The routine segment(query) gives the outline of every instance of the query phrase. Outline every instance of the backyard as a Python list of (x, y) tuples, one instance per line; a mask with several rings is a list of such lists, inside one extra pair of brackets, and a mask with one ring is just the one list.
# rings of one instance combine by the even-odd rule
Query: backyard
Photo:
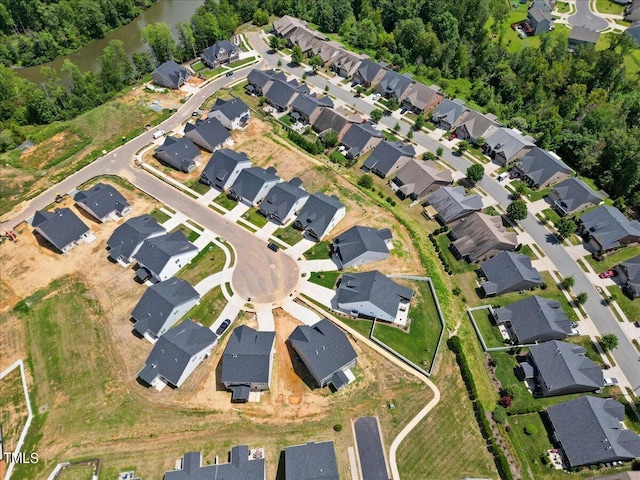
[(489, 348), (496, 348), (505, 346), (504, 340), (497, 325), (494, 320), (488, 308), (484, 309), (469, 312), (473, 317), (473, 319), (488, 349)]
[(452, 272), (455, 274), (478, 270), (478, 264), (469, 263), (464, 260), (457, 260), (448, 246), (452, 243), (445, 232), (435, 237), (441, 253), (451, 268)]

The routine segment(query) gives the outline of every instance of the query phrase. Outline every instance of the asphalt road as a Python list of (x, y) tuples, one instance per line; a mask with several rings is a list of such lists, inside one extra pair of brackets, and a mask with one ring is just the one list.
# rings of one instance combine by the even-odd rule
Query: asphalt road
[[(97, 160), (32, 200), (19, 214), (0, 224), (0, 230), (12, 228), (33, 216), (36, 210), (40, 210), (53, 202), (57, 192), (66, 193), (94, 177), (105, 174), (115, 174), (127, 179), (134, 185), (173, 209), (185, 214), (198, 224), (214, 232), (225, 239), (233, 246), (235, 253), (235, 267), (232, 278), (232, 288), (240, 297), (255, 303), (268, 303), (279, 302), (293, 291), (299, 276), (299, 271), (295, 260), (281, 252), (276, 253), (269, 250), (265, 242), (237, 224), (230, 222), (221, 215), (174, 188), (147, 172), (133, 166), (134, 155), (153, 140), (154, 129), (144, 133)], [(233, 77), (223, 77), (211, 83), (196, 93), (171, 117), (156, 127), (168, 131), (172, 130), (191, 117), (192, 112), (199, 108), (204, 101), (217, 90), (247, 75), (254, 66), (236, 71)]]
[(591, 12), (589, 5), (590, 0), (576, 0), (576, 13), (568, 18), (569, 25), (583, 27), (591, 30), (600, 31), (606, 29), (608, 25), (607, 21)]
[[(554, 264), (563, 277), (573, 276), (575, 280), (573, 292), (586, 292), (589, 298), (583, 307), (601, 334), (614, 333), (619, 337), (619, 346), (612, 353), (616, 363), (621, 369), (633, 388), (640, 386), (640, 358), (635, 348), (619, 326), (619, 322), (609, 309), (600, 303), (601, 297), (582, 270), (546, 228), (538, 222), (535, 217), (531, 216), (519, 223), (531, 236)], [(458, 155), (423, 132), (414, 132), (413, 140), (434, 153), (439, 146), (443, 148), (443, 160), (463, 173), (472, 164), (467, 159)], [(324, 78), (316, 75), (308, 75), (306, 81), (322, 89), (329, 84), (329, 93), (367, 114), (376, 108), (361, 98), (354, 97), (352, 93), (327, 82)], [(507, 191), (492, 178), (486, 177), (479, 183), (481, 188), (506, 208), (510, 202)], [(279, 56), (268, 53), (268, 47), (261, 41), (256, 40), (258, 34), (249, 34), (250, 43), (261, 55), (270, 68), (275, 68)], [(305, 69), (283, 64), (282, 68), (294, 75), (301, 77)], [(380, 121), (385, 127), (392, 128), (398, 120), (389, 116)], [(588, 1), (578, 0), (578, 11), (583, 12), (582, 3), (588, 12)], [(406, 134), (411, 126), (400, 121), (401, 133)]]
[(363, 480), (389, 480), (378, 424), (376, 417), (360, 417), (354, 421), (354, 428), (359, 459), (362, 472)]

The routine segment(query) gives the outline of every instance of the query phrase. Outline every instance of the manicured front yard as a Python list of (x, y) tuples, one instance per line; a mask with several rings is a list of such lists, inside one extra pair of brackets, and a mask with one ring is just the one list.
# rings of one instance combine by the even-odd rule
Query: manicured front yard
[(170, 233), (172, 233), (178, 230), (182, 231), (185, 236), (186, 236), (188, 241), (193, 242), (199, 238), (200, 234), (188, 227), (182, 224), (179, 225), (179, 226), (173, 229)]
[(161, 224), (165, 222), (171, 218), (171, 216), (165, 213), (158, 208), (156, 208), (150, 212), (149, 211), (149, 215), (153, 217)]
[(620, 287), (617, 286), (607, 287), (609, 294), (615, 296), (615, 300), (627, 317), (629, 321), (634, 322), (640, 320), (640, 299), (636, 299), (632, 300), (622, 291)]
[(329, 272), (312, 272), (310, 275), (309, 281), (316, 284), (332, 289), (333, 289), (338, 279), (342, 274), (342, 272), (336, 271), (331, 271)]
[(189, 282), (194, 286), (200, 281), (209, 276), (222, 270), (225, 260), (225, 254), (220, 248), (216, 247), (213, 243), (209, 243), (206, 247), (201, 250), (191, 263), (186, 266), (178, 272), (177, 277)]
[(290, 224), (290, 226), (278, 229), (274, 232), (273, 236), (281, 240), (287, 244), (292, 246), (299, 242), (299, 241), (303, 239), (302, 235), (300, 231), (295, 229)]
[(242, 215), (242, 219), (243, 218), (248, 221), (252, 224), (259, 228), (260, 228), (267, 224), (268, 222), (267, 218), (259, 213), (258, 212), (255, 206)]
[(640, 254), (640, 245), (631, 245), (612, 252), (605, 255), (605, 259), (603, 261), (599, 262), (593, 259), (590, 255), (584, 258), (594, 270), (597, 273), (611, 269), (616, 265)]
[(199, 304), (194, 307), (187, 313), (186, 317), (195, 321), (196, 320), (205, 326), (209, 328), (218, 317), (220, 312), (224, 307), (226, 303), (226, 300), (222, 292), (221, 286), (217, 286), (205, 294), (201, 299)]
[(233, 63), (228, 66), (231, 68), (237, 68), (255, 61), (255, 57), (250, 57), (243, 59)]
[(199, 179), (195, 179), (193, 180), (188, 180), (184, 182), (184, 185), (198, 193), (202, 195), (203, 195), (210, 191), (211, 187), (199, 181)]
[(231, 210), (237, 205), (236, 201), (228, 197), (229, 196), (223, 193), (215, 198), (213, 202), (216, 204), (221, 206), (226, 209), (230, 211)]
[(519, 251), (518, 253), (525, 255), (529, 257), (533, 260), (539, 259), (537, 255), (533, 250), (530, 245), (523, 245)]
[(625, 8), (625, 6), (614, 2), (610, 0), (596, 0), (596, 8), (599, 13), (622, 15)]
[(329, 248), (330, 242), (328, 241), (322, 241), (314, 246), (306, 252), (304, 253), (304, 257), (308, 260), (313, 260), (330, 259), (330, 252)]

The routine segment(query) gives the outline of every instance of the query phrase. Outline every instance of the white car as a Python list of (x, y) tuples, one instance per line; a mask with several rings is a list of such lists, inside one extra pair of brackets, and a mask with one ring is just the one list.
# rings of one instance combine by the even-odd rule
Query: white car
[(503, 173), (497, 177), (497, 181), (500, 182), (501, 182), (507, 178), (508, 176), (508, 174), (507, 173)]
[(377, 93), (376, 93), (372, 95), (371, 99), (375, 102), (379, 100), (381, 96), (381, 94)]
[(166, 132), (163, 130), (157, 130), (157, 131), (153, 133), (153, 139), (157, 139), (163, 136)]

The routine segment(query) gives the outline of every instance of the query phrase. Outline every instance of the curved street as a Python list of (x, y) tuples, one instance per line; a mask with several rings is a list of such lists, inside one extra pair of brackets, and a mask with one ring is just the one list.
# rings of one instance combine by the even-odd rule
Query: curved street
[(568, 18), (568, 22), (571, 26), (578, 27), (582, 27), (590, 30), (601, 31), (608, 27), (608, 22), (603, 18), (594, 14), (590, 8), (590, 0), (575, 0), (576, 13)]

